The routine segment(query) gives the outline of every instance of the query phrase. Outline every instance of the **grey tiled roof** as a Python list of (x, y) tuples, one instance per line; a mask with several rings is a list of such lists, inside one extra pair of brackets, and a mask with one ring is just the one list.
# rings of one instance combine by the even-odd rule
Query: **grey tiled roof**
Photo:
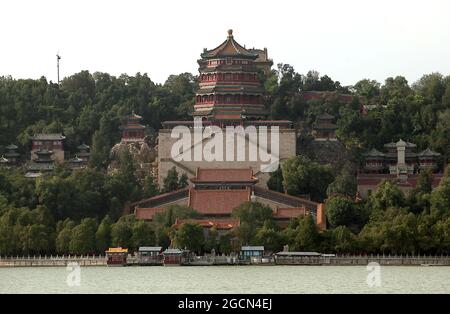
[(61, 140), (66, 139), (64, 138), (66, 137), (59, 133), (51, 134), (46, 134), (42, 133), (44, 134), (37, 134), (31, 139), (36, 140)]

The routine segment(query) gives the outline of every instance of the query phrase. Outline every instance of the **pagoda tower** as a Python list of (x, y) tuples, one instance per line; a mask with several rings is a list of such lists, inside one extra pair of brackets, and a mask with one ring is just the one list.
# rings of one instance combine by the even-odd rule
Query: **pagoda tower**
[(326, 140), (331, 141), (337, 141), (336, 133), (335, 132), (337, 128), (337, 127), (333, 122), (334, 118), (335, 117), (331, 115), (325, 112), (325, 113), (317, 117), (316, 123), (313, 125), (314, 135), (315, 141), (322, 141)]
[(235, 41), (232, 30), (228, 30), (228, 37), (222, 44), (211, 50), (205, 49), (198, 61), (199, 67), (199, 88), (196, 94), (196, 99), (194, 107), (195, 111), (193, 115), (209, 121), (216, 121), (227, 124), (239, 123), (243, 120), (256, 120), (265, 118), (266, 112), (263, 101), (263, 91), (258, 74), (259, 70), (255, 62), (258, 57), (258, 54), (247, 49)]
[(137, 142), (141, 143), (144, 142), (146, 126), (140, 124), (142, 117), (134, 113), (134, 110), (131, 115), (127, 116), (123, 124), (120, 128), (122, 132), (122, 136), (121, 141), (124, 142)]
[(35, 152), (36, 158), (29, 164), (27, 168), (27, 172), (24, 176), (30, 178), (37, 177), (41, 176), (43, 173), (47, 173), (53, 171), (55, 166), (55, 161), (53, 157), (54, 152), (43, 148)]
[(16, 165), (19, 161), (20, 155), (17, 151), (18, 147), (16, 145), (12, 144), (6, 146), (7, 153), (6, 151), (5, 156), (7, 159), (9, 164), (12, 165)]

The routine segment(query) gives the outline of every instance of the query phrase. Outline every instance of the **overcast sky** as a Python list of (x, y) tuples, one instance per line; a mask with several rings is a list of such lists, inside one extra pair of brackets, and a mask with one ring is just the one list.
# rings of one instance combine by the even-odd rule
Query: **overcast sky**
[(215, 1), (191, 0), (128, 1), (72, 0), (57, 1), (49, 0), (29, 1), (23, 0), (5, 1), (0, 2), (0, 75), (11, 75), (15, 78), (37, 78), (44, 76), (56, 82), (56, 52), (61, 54), (61, 77), (67, 76), (83, 70), (108, 72), (113, 75), (147, 73), (154, 82), (163, 83), (168, 75), (189, 72), (197, 74), (197, 59), (204, 48), (213, 49), (226, 39), (228, 29), (233, 29), (236, 41), (247, 47), (268, 48), (269, 56), (276, 63), (289, 63), (301, 74), (313, 69), (327, 75), (345, 85), (353, 84), (363, 78), (375, 79), (382, 82), (389, 76), (404, 75), (411, 84), (423, 74), (438, 71), (445, 75), (450, 75), (450, 0), (371, 0), (319, 0), (296, 1), (286, 0), (267, 1), (235, 0)]

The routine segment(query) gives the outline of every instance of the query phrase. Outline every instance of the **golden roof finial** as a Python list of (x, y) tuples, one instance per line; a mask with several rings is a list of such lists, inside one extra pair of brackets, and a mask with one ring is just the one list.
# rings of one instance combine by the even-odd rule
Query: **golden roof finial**
[(233, 37), (233, 31), (234, 30), (230, 29), (228, 31), (228, 37)]

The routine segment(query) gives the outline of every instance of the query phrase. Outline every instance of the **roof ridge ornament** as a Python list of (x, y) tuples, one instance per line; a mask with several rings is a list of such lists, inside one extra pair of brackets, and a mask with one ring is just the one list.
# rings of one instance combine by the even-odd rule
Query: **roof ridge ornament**
[(230, 29), (228, 31), (228, 38), (233, 38), (233, 31), (234, 30)]

